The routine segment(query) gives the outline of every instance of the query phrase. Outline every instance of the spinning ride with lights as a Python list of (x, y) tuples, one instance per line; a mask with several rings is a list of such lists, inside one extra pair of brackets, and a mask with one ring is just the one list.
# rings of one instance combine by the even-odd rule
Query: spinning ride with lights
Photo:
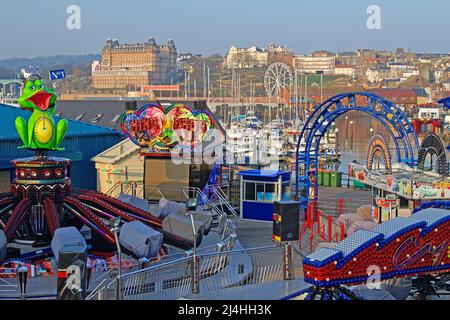
[(15, 168), (14, 178), (10, 187), (10, 192), (2, 194), (0, 198), (0, 225), (9, 243), (13, 241), (32, 244), (36, 246), (49, 243), (58, 227), (75, 226), (79, 228), (86, 224), (103, 244), (116, 245), (116, 240), (108, 224), (109, 220), (119, 218), (124, 222), (139, 221), (163, 234), (164, 242), (172, 244), (182, 248), (191, 248), (192, 240), (185, 239), (163, 230), (161, 219), (141, 209), (96, 191), (86, 190), (74, 190), (69, 175), (70, 159), (47, 156), (49, 151), (61, 150), (60, 145), (65, 135), (68, 125), (67, 120), (62, 119), (56, 125), (52, 115), (56, 112), (56, 94), (45, 86), (38, 76), (37, 78), (26, 80), (24, 87), (24, 93), (18, 101), (22, 108), (33, 112), (28, 122), (21, 117), (16, 118), (16, 128), (25, 148), (35, 152), (35, 156), (11, 161)]

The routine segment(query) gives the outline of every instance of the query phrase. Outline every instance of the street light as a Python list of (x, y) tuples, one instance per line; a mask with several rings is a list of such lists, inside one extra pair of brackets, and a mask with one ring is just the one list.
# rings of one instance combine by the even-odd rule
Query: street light
[(349, 126), (348, 121), (349, 117), (347, 116), (345, 116), (345, 121), (346, 119), (345, 124), (346, 131), (345, 138), (345, 149), (348, 150), (348, 146), (349, 132)]
[(186, 213), (186, 216), (189, 216), (191, 221), (193, 234), (193, 243), (194, 245), (193, 250), (193, 254), (192, 277), (192, 293), (194, 294), (198, 294), (199, 292), (199, 288), (198, 283), (199, 285), (198, 272), (198, 261), (196, 253), (197, 245), (197, 231), (195, 226), (194, 217), (195, 213), (196, 215), (196, 210), (188, 210), (193, 207), (195, 201), (195, 208), (197, 203), (197, 199), (189, 199), (188, 202), (187, 207), (188, 209)]
[[(351, 127), (350, 135), (351, 139), (350, 150), (353, 151), (353, 127)], [(349, 122), (350, 126), (352, 126), (353, 125), (353, 121), (352, 120)]]
[(338, 147), (339, 149), (338, 142), (338, 137), (339, 129), (336, 127), (334, 131), (335, 131), (335, 138), (336, 152), (338, 155)]
[(122, 266), (121, 259), (121, 249), (118, 236), (118, 233), (121, 222), (121, 218), (112, 218), (109, 220), (110, 230), (114, 235), (117, 249), (118, 261), (118, 269), (117, 290), (117, 296), (116, 298), (120, 300), (121, 296), (121, 274), (122, 276), (121, 269), (121, 264)]

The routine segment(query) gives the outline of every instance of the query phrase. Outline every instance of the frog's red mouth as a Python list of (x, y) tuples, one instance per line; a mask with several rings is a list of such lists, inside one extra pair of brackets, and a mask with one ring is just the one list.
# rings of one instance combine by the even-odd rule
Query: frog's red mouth
[(37, 107), (41, 110), (44, 111), (51, 107), (50, 103), (53, 96), (53, 95), (44, 91), (40, 91), (34, 94), (29, 98), (27, 100), (31, 102)]

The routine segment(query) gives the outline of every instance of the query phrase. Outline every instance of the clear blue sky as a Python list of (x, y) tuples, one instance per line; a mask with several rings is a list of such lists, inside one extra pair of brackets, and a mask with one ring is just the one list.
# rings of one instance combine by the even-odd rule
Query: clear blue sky
[[(15, 1), (10, 0), (0, 2), (0, 24), (2, 28), (0, 39), (0, 59), (12, 57), (33, 57), (45, 55), (99, 53), (107, 37), (116, 38), (121, 42), (144, 42), (151, 33), (159, 43), (170, 38), (174, 40), (179, 52), (189, 52), (205, 54), (219, 53), (224, 54), (230, 45), (264, 47), (270, 42), (285, 45), (299, 53), (307, 53), (319, 49), (338, 51), (352, 51), (357, 48), (394, 49), (398, 47), (410, 48), (416, 52), (450, 52), (449, 25), (450, 1), (438, 0), (339, 0), (158, 0), (21, 0)], [(75, 3), (81, 7), (81, 30), (67, 30), (66, 25), (66, 7)], [(381, 7), (382, 30), (368, 30), (366, 26), (367, 17), (366, 8), (373, 3)]]

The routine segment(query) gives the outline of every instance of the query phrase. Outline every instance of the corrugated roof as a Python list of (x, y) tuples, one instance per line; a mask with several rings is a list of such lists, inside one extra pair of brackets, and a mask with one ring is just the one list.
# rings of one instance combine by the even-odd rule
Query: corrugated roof
[[(0, 104), (0, 140), (19, 140), (19, 137), (15, 127), (15, 121), (16, 117), (21, 116), (28, 120), (31, 114), (31, 112), (13, 106), (2, 104)], [(69, 137), (77, 136), (100, 135), (116, 135), (121, 136), (122, 134), (115, 130), (108, 128), (83, 122), (68, 119), (69, 123), (69, 127), (67, 135)], [(57, 121), (61, 118), (55, 116), (55, 121)]]

